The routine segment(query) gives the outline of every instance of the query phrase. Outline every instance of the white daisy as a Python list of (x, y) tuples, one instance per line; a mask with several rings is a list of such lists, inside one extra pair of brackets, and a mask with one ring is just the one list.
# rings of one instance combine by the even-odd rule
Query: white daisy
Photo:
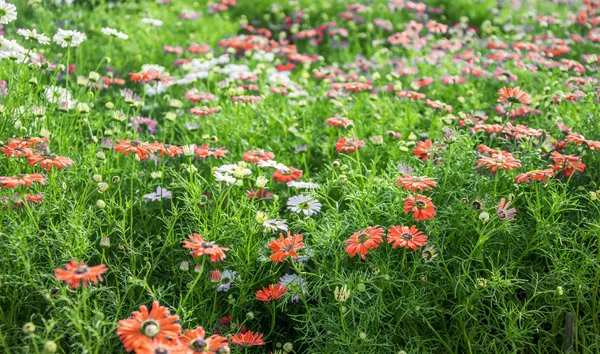
[(82, 42), (86, 40), (86, 34), (73, 30), (63, 30), (59, 28), (56, 33), (53, 37), (53, 41), (58, 44), (62, 47), (78, 47)]
[(302, 213), (307, 216), (310, 216), (317, 213), (321, 210), (321, 203), (310, 196), (304, 195), (297, 195), (299, 196), (294, 196), (288, 199), (287, 204), (287, 208), (291, 211), (297, 213)]
[(318, 188), (318, 185), (316, 183), (310, 182), (303, 182), (291, 181), (287, 183), (288, 188), (289, 187), (293, 187), (297, 189), (314, 189)]
[(26, 57), (24, 53), (19, 51), (13, 51), (0, 51), (0, 59), (6, 59), (14, 61), (18, 63), (21, 63), (26, 61)]
[(163, 21), (149, 18), (143, 18), (142, 17), (141, 22), (147, 24), (151, 24), (151, 25), (159, 27), (163, 25)]
[(267, 220), (261, 225), (272, 232), (276, 232), (278, 230), (286, 231), (288, 230), (288, 226), (286, 225), (286, 221), (284, 220), (279, 221), (274, 219), (269, 219), (271, 220)]
[(217, 171), (215, 171), (214, 174), (215, 177), (217, 182), (221, 182), (221, 181), (225, 182), (229, 185), (235, 184), (237, 181), (235, 178), (227, 174), (224, 174)]
[(5, 37), (0, 36), (0, 52), (6, 51), (7, 52), (15, 51), (20, 52), (25, 52), (25, 49), (14, 40), (10, 40), (3, 38)]
[(44, 93), (47, 99), (50, 103), (60, 104), (62, 102), (69, 101), (71, 100), (71, 96), (70, 92), (66, 89), (62, 87), (54, 86), (49, 86), (49, 87), (45, 89)]
[(102, 33), (106, 35), (122, 39), (126, 40), (130, 37), (128, 35), (124, 33), (111, 28), (103, 27), (101, 30)]
[(22, 36), (27, 40), (31, 40), (43, 45), (48, 45), (50, 42), (50, 38), (49, 38), (42, 33), (37, 33), (35, 28), (31, 30), (27, 29), (18, 29), (16, 33)]
[(17, 13), (15, 5), (14, 5), (3, 0), (0, 0), (0, 24), (7, 24), (14, 21), (17, 17)]
[(262, 160), (257, 163), (258, 166), (263, 168), (268, 167), (272, 167), (278, 170), (286, 172), (290, 169), (285, 165), (281, 163), (279, 163), (274, 160), (268, 160), (264, 161)]

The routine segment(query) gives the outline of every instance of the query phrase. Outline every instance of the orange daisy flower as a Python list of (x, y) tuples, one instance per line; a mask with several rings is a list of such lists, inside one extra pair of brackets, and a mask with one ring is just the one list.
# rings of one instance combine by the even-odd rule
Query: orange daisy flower
[(432, 202), (431, 198), (421, 195), (416, 196), (411, 195), (406, 197), (404, 201), (404, 213), (413, 212), (412, 216), (416, 221), (420, 221), (429, 220), (435, 217), (436, 213), (434, 204)]
[(403, 177), (397, 179), (398, 186), (403, 187), (403, 190), (410, 190), (412, 193), (417, 191), (423, 192), (424, 189), (431, 190), (432, 188), (437, 186), (437, 184), (432, 178), (415, 176), (411, 176), (407, 174), (403, 174)]
[(365, 260), (369, 249), (374, 249), (379, 247), (379, 245), (383, 240), (382, 236), (386, 235), (384, 231), (380, 226), (372, 226), (374, 227), (369, 227), (361, 231), (355, 232), (349, 239), (345, 241), (344, 245), (346, 246), (345, 251), (347, 253), (352, 257), (353, 257), (358, 253), (363, 260)]
[(288, 230), (288, 235), (285, 239), (284, 236), (280, 232), (280, 239), (271, 241), (268, 246), (272, 251), (273, 253), (270, 257), (271, 260), (275, 261), (276, 264), (284, 262), (287, 257), (292, 256), (295, 260), (299, 257), (295, 250), (306, 248), (303, 242), (303, 235), (292, 235)]
[(226, 338), (219, 335), (213, 335), (207, 338), (205, 338), (206, 333), (202, 327), (198, 327), (193, 330), (185, 330), (183, 335), (179, 335), (179, 342), (180, 342), (178, 354), (214, 354), (221, 348), (229, 345)]
[(326, 123), (331, 127), (337, 127), (342, 126), (340, 127), (345, 127), (349, 125), (354, 124), (354, 121), (345, 117), (342, 117), (337, 114), (333, 115), (335, 116), (326, 119)]
[(48, 171), (50, 171), (53, 165), (59, 169), (62, 169), (69, 166), (73, 166), (73, 161), (67, 157), (59, 156), (55, 155), (57, 154), (49, 153), (51, 154), (43, 155), (34, 154), (28, 156), (28, 165), (32, 166), (39, 163), (40, 167)]
[(257, 163), (260, 161), (266, 161), (274, 159), (275, 155), (274, 153), (265, 151), (261, 149), (257, 149), (259, 150), (251, 150), (247, 152), (244, 153), (243, 156), (244, 161), (253, 162), (253, 163)]
[(536, 170), (532, 171), (522, 174), (517, 175), (515, 178), (515, 184), (524, 183), (529, 183), (533, 181), (548, 182), (548, 177), (552, 177), (555, 173), (554, 169), (546, 169), (542, 170)]
[(499, 95), (498, 102), (521, 103), (520, 104), (532, 104), (531, 97), (529, 94), (522, 90), (518, 86), (514, 88), (501, 88), (498, 92)]
[(491, 167), (491, 173), (493, 173), (499, 169), (510, 170), (515, 169), (521, 167), (520, 160), (514, 158), (512, 154), (502, 151), (496, 155), (496, 153), (492, 154), (492, 157), (482, 156), (476, 161), (480, 166)]
[(251, 346), (260, 346), (265, 345), (265, 343), (262, 338), (263, 338), (263, 334), (255, 333), (251, 331), (247, 331), (244, 333), (240, 333), (233, 335), (230, 339), (232, 344), (250, 347)]
[(408, 248), (412, 249), (416, 251), (420, 247), (426, 246), (428, 237), (418, 230), (414, 225), (409, 228), (409, 227), (402, 225), (400, 226), (391, 226), (389, 230), (388, 239), (388, 244), (394, 243), (393, 244), (392, 248), (401, 247)]
[(195, 233), (188, 236), (191, 241), (185, 240), (184, 243), (183, 248), (189, 248), (194, 250), (189, 254), (193, 254), (193, 257), (196, 258), (203, 255), (210, 255), (211, 262), (219, 262), (225, 259), (226, 257), (225, 251), (229, 251), (231, 248), (226, 248), (216, 245), (214, 241), (209, 242), (203, 241), (202, 235)]
[(273, 177), (274, 181), (279, 182), (287, 183), (288, 182), (299, 179), (302, 177), (303, 171), (295, 168), (293, 167), (289, 167), (287, 171), (281, 170), (277, 170), (273, 173)]
[(133, 140), (120, 140), (116, 139), (115, 142), (114, 150), (118, 152), (122, 152), (126, 157), (130, 152), (136, 153), (139, 158), (143, 160), (148, 159), (148, 154), (154, 153), (157, 149), (155, 145), (144, 142)]
[(183, 148), (180, 146), (171, 145), (155, 142), (154, 145), (156, 150), (159, 154), (160, 158), (161, 157), (165, 154), (167, 154), (167, 156), (172, 157), (183, 154)]
[(72, 290), (80, 287), (83, 282), (84, 287), (88, 287), (90, 281), (95, 284), (104, 280), (101, 275), (109, 271), (105, 264), (90, 267), (81, 262), (77, 263), (74, 259), (65, 265), (65, 269), (55, 268), (55, 278), (60, 281), (63, 281), (69, 285)]
[(149, 345), (155, 340), (159, 341), (169, 339), (175, 339), (181, 334), (181, 326), (175, 322), (179, 321), (179, 316), (175, 315), (170, 316), (168, 308), (159, 305), (159, 301), (154, 301), (150, 312), (145, 305), (140, 306), (140, 311), (133, 311), (130, 318), (118, 321), (119, 326), (116, 331), (126, 351), (130, 352), (144, 346)]
[(141, 347), (135, 349), (135, 354), (180, 354), (184, 353), (180, 348), (177, 342), (172, 342), (166, 339), (160, 339), (148, 342), (144, 342)]
[(202, 159), (203, 159), (209, 156), (212, 156), (217, 159), (220, 158), (225, 157), (229, 150), (225, 150), (225, 146), (218, 148), (212, 148), (207, 145), (208, 144), (202, 143), (201, 147), (195, 146), (194, 149), (196, 155)]
[(573, 155), (563, 155), (555, 151), (551, 154), (550, 158), (555, 161), (552, 165), (555, 172), (562, 171), (564, 172), (566, 177), (570, 177), (572, 173), (576, 171), (582, 173), (586, 166), (581, 160), (581, 157)]
[(44, 175), (35, 173), (36, 174), (21, 175), (14, 177), (0, 177), (0, 184), (5, 188), (15, 188), (20, 185), (23, 185), (29, 187), (35, 182), (45, 185), (46, 179)]
[(336, 142), (335, 147), (338, 152), (340, 152), (349, 153), (354, 152), (365, 145), (365, 142), (356, 138), (349, 138), (343, 137)]
[(583, 135), (575, 133), (570, 133), (572, 134), (567, 135), (565, 139), (568, 142), (572, 142), (578, 144), (576, 145), (581, 145), (587, 141)]
[(426, 161), (427, 159), (431, 157), (433, 152), (440, 150), (440, 147), (436, 145), (438, 144), (433, 144), (431, 140), (427, 139), (426, 141), (419, 141), (416, 146), (413, 150), (413, 155), (422, 160), (422, 161)]
[(2, 149), (3, 153), (8, 157), (13, 157), (11, 156), (19, 157), (23, 155), (28, 156), (34, 154), (35, 150), (31, 147), (36, 146), (28, 140), (14, 139), (9, 139), (9, 141)]
[(274, 300), (282, 298), (288, 291), (287, 287), (279, 282), (279, 283), (269, 285), (261, 290), (256, 291), (255, 295), (257, 300), (264, 302), (269, 303)]

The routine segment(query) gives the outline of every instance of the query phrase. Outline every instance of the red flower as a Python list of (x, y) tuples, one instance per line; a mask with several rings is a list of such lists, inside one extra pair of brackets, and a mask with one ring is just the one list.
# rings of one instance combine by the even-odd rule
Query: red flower
[(45, 185), (46, 179), (44, 175), (35, 173), (36, 174), (22, 175), (15, 177), (0, 177), (0, 184), (5, 188), (15, 188), (20, 185), (23, 185), (29, 187), (35, 182)]
[(354, 121), (350, 119), (343, 117), (342, 117), (337, 114), (333, 115), (335, 116), (326, 119), (326, 123), (331, 127), (337, 127), (342, 126), (340, 127), (345, 127), (354, 123)]
[(256, 291), (255, 295), (257, 300), (268, 303), (274, 300), (280, 299), (286, 294), (288, 290), (286, 286), (280, 283), (272, 284), (265, 287), (261, 290)]
[(172, 342), (166, 339), (159, 339), (148, 342), (144, 342), (140, 347), (135, 349), (135, 354), (177, 354), (186, 353), (188, 352), (183, 352), (179, 349), (180, 347), (176, 341)]
[(169, 309), (159, 305), (159, 301), (154, 301), (150, 312), (145, 305), (140, 306), (140, 311), (133, 311), (130, 318), (118, 321), (119, 326), (116, 331), (126, 351), (130, 352), (144, 346), (148, 346), (152, 344), (153, 340), (162, 341), (169, 339), (175, 339), (180, 335), (181, 331), (180, 325), (176, 323), (179, 319), (178, 315), (169, 316)]
[(369, 227), (361, 231), (355, 232), (349, 239), (345, 241), (344, 245), (346, 246), (345, 251), (347, 253), (353, 258), (357, 253), (360, 254), (361, 258), (365, 260), (369, 249), (374, 249), (379, 247), (379, 245), (383, 240), (382, 236), (386, 235), (384, 231), (381, 227), (375, 226)]
[(244, 161), (253, 162), (253, 163), (257, 163), (260, 161), (266, 161), (274, 159), (275, 155), (271, 152), (267, 152), (261, 149), (257, 149), (259, 150), (251, 150), (247, 152), (244, 153), (243, 156)]
[(208, 147), (204, 142), (201, 147), (195, 146), (194, 149), (196, 155), (202, 159), (203, 159), (209, 156), (212, 156), (217, 159), (220, 158), (225, 157), (229, 150), (225, 150), (225, 147), (215, 148)]
[(412, 193), (417, 191), (423, 192), (424, 189), (430, 190), (438, 185), (433, 179), (426, 177), (411, 176), (403, 173), (403, 177), (397, 179), (397, 182), (400, 187), (403, 187), (403, 190), (410, 190)]
[(83, 282), (84, 287), (89, 287), (89, 282), (96, 284), (103, 281), (102, 275), (108, 271), (106, 265), (102, 264), (90, 267), (86, 265), (82, 262), (78, 263), (74, 259), (65, 265), (65, 269), (55, 268), (55, 278), (58, 280), (63, 281), (69, 285), (72, 290), (80, 287)]
[(498, 102), (504, 102), (526, 104), (532, 104), (531, 96), (517, 86), (518, 87), (512, 88), (501, 88), (498, 92), (499, 95)]
[(273, 173), (273, 177), (274, 181), (286, 183), (301, 178), (303, 173), (302, 170), (297, 169), (293, 167), (289, 167), (287, 171), (281, 170), (277, 170)]
[(581, 162), (581, 157), (573, 155), (563, 155), (555, 151), (551, 155), (551, 159), (555, 161), (552, 165), (555, 172), (562, 171), (564, 172), (566, 177), (570, 177), (572, 173), (576, 171), (581, 173), (585, 170), (586, 165)]
[(272, 197), (272, 193), (268, 192), (264, 189), (259, 189), (255, 191), (250, 190), (246, 190), (246, 194), (247, 198), (252, 199), (269, 199)]
[(349, 138), (343, 137), (336, 142), (335, 147), (338, 152), (340, 152), (349, 153), (354, 152), (359, 148), (363, 147), (365, 144), (365, 142), (356, 138)]
[(303, 241), (303, 235), (292, 235), (288, 230), (288, 235), (285, 239), (284, 236), (280, 232), (280, 239), (271, 241), (268, 246), (272, 250), (273, 254), (269, 257), (277, 264), (278, 263), (284, 262), (287, 257), (290, 256), (297, 260), (298, 256), (296, 250), (305, 248)]
[(425, 140), (427, 141), (421, 141), (417, 142), (417, 146), (413, 149), (413, 154), (418, 158), (424, 161), (431, 157), (432, 152), (439, 150), (439, 148), (436, 144), (435, 146), (430, 139)]
[(32, 166), (39, 163), (40, 167), (48, 171), (54, 166), (60, 169), (73, 165), (73, 161), (66, 157), (60, 156), (59, 156), (52, 153), (44, 155), (33, 154), (28, 156), (28, 165)]
[(219, 335), (213, 335), (208, 338), (205, 338), (206, 333), (202, 327), (198, 327), (193, 330), (185, 330), (183, 335), (178, 336), (180, 343), (178, 347), (180, 350), (175, 353), (180, 354), (213, 354), (218, 352), (220, 348), (229, 346), (226, 338)]
[(210, 255), (210, 259), (212, 263), (223, 261), (226, 257), (225, 251), (229, 251), (229, 248), (220, 247), (219, 245), (216, 245), (214, 241), (208, 242), (204, 241), (201, 235), (196, 233), (192, 233), (194, 234), (188, 236), (191, 241), (185, 240), (184, 243), (183, 248), (188, 248), (193, 249), (192, 253), (194, 258), (204, 255)]
[(172, 157), (183, 154), (183, 147), (159, 143), (155, 143), (156, 151), (160, 152), (159, 153), (160, 158), (161, 157), (165, 154), (167, 154), (167, 156)]
[(493, 173), (499, 169), (510, 170), (515, 169), (521, 167), (520, 160), (514, 158), (512, 154), (504, 151), (500, 151), (499, 153), (493, 153), (492, 157), (482, 156), (476, 161), (480, 166), (491, 167), (491, 173)]
[(436, 213), (435, 208), (430, 198), (418, 194), (415, 201), (415, 196), (411, 195), (406, 197), (404, 201), (404, 213), (413, 212), (412, 217), (417, 221), (429, 220), (435, 217)]
[(136, 154), (142, 160), (148, 159), (148, 154), (156, 152), (156, 146), (148, 143), (134, 140), (120, 140), (116, 139), (115, 142), (114, 150), (118, 152), (122, 152), (126, 157), (132, 152)]
[(232, 344), (240, 345), (245, 346), (258, 346), (265, 345), (265, 342), (262, 340), (263, 336), (262, 334), (254, 333), (252, 331), (248, 331), (244, 333), (240, 333), (233, 335), (230, 339)]
[(399, 247), (410, 248), (416, 251), (419, 247), (426, 246), (428, 237), (418, 230), (414, 225), (409, 228), (409, 227), (402, 225), (400, 226), (391, 226), (389, 230), (388, 239), (388, 244), (393, 243), (393, 248)]
[(543, 170), (538, 170), (532, 171), (522, 174), (517, 175), (515, 178), (515, 184), (524, 183), (529, 183), (533, 181), (548, 182), (548, 177), (552, 177), (555, 173), (554, 169), (547, 169)]

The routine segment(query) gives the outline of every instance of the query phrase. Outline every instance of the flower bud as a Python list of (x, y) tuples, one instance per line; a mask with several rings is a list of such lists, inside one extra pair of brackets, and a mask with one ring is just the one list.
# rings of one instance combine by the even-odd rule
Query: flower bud
[(44, 352), (49, 353), (55, 353), (57, 350), (57, 344), (53, 341), (47, 341), (44, 345)]
[(96, 206), (100, 209), (104, 209), (106, 207), (106, 203), (103, 200), (99, 199), (98, 201), (97, 199)]
[(23, 327), (23, 332), (26, 334), (32, 334), (35, 332), (36, 328), (36, 326), (31, 322), (27, 322)]

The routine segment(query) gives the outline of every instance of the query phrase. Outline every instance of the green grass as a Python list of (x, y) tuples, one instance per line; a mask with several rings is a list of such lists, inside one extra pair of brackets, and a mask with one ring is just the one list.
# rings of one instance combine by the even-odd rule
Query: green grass
[[(410, 20), (424, 21), (408, 10), (388, 11), (386, 1), (371, 1), (363, 25), (338, 18), (350, 1), (310, 2), (238, 1), (238, 5), (220, 14), (208, 14), (206, 2), (173, 1), (167, 6), (151, 1), (93, 1), (62, 7), (50, 2), (16, 1), (18, 20), (4, 26), (6, 37), (30, 48), (15, 29), (32, 27), (52, 38), (58, 27), (86, 32), (87, 40), (78, 48), (33, 45), (32, 50), (61, 65), (75, 64), (75, 75), (59, 79), (56, 70), (43, 70), (8, 60), (0, 60), (0, 80), (6, 80), (9, 94), (0, 97), (0, 140), (49, 134), (49, 150), (73, 160), (73, 166), (48, 172), (22, 158), (0, 157), (0, 177), (43, 172), (47, 184), (0, 190), (0, 197), (14, 198), (14, 193), (43, 193), (44, 202), (0, 210), (0, 351), (7, 353), (45, 353), (51, 340), (59, 353), (124, 353), (116, 331), (119, 321), (155, 299), (179, 316), (182, 328), (202, 326), (212, 335), (224, 315), (253, 332), (265, 334), (266, 346), (247, 349), (231, 345), (231, 352), (282, 353), (284, 343), (293, 343), (293, 353), (553, 353), (565, 351), (579, 353), (600, 353), (598, 238), (600, 234), (600, 152), (570, 142), (561, 154), (581, 156), (586, 170), (567, 178), (560, 174), (545, 183), (514, 184), (515, 175), (548, 167), (550, 143), (566, 136), (555, 124), (558, 119), (589, 140), (600, 140), (598, 94), (592, 84), (580, 87), (587, 95), (576, 103), (552, 101), (570, 76), (598, 77), (598, 66), (589, 64), (584, 75), (558, 68), (523, 69), (513, 61), (482, 67), (493, 74), (497, 65), (519, 76), (514, 84), (469, 76), (463, 85), (442, 85), (441, 76), (460, 75), (465, 63), (456, 63), (451, 57), (472, 48), (482, 60), (491, 52), (484, 41), (494, 36), (508, 44), (532, 41), (533, 36), (552, 34), (561, 39), (588, 32), (583, 26), (555, 24), (544, 27), (528, 14), (550, 14), (564, 21), (578, 7), (546, 2), (524, 2), (520, 10), (506, 4), (496, 16), (488, 11), (497, 1), (430, 1), (446, 12), (430, 18), (451, 25), (465, 16), (481, 31), (460, 50), (446, 53), (437, 65), (413, 60), (429, 55), (432, 44), (443, 38), (460, 39), (459, 34), (435, 34), (421, 51), (372, 42), (403, 30)], [(277, 40), (284, 17), (301, 8), (307, 14), (300, 31), (331, 21), (349, 31), (347, 48), (333, 48), (329, 36), (318, 47), (298, 40), (298, 52), (322, 55), (319, 62), (297, 66), (290, 76), (307, 94), (298, 98), (271, 93), (270, 70), (287, 59), (278, 55), (274, 62), (262, 62), (250, 56), (231, 56), (231, 64), (246, 65), (257, 72), (259, 88), (262, 102), (248, 105), (232, 104), (233, 91), (218, 85), (228, 75), (216, 71), (188, 85), (176, 85), (155, 96), (145, 95), (141, 84), (130, 82), (128, 73), (140, 72), (143, 64), (163, 65), (168, 73), (181, 79), (188, 69), (172, 64), (178, 58), (206, 58), (202, 55), (164, 53), (163, 45), (188, 47), (192, 42), (208, 43), (216, 57), (224, 53), (218, 41), (241, 33), (240, 24), (257, 22), (256, 27), (269, 26)], [(452, 106), (454, 116), (392, 93), (350, 93), (348, 97), (326, 98), (331, 85), (312, 78), (315, 69), (352, 63), (360, 53), (379, 65), (373, 70), (346, 69), (382, 87), (390, 83), (409, 91), (414, 78), (432, 77), (436, 82), (417, 91)], [(546, 131), (553, 138), (512, 140), (459, 126), (457, 117), (483, 109), (491, 122), (505, 126), (510, 120), (495, 113), (499, 88), (518, 86), (531, 95), (539, 114), (516, 118), (515, 123)], [(394, 249), (384, 241), (363, 260), (345, 253), (344, 241), (357, 231), (373, 226), (416, 225), (439, 254), (431, 263), (422, 260), (423, 250)], [(275, 153), (275, 161), (304, 170), (300, 181), (318, 183), (316, 190), (298, 190), (272, 180), (273, 169), (246, 164), (252, 173), (235, 186), (215, 181), (214, 169), (241, 161), (243, 152), (259, 148)], [(135, 139), (181, 146), (204, 143), (229, 150), (225, 159), (180, 156), (145, 162), (101, 146), (102, 139)], [(403, 211), (404, 200), (410, 193), (397, 186), (398, 163), (413, 167), (414, 175), (435, 178), (439, 187), (420, 193), (431, 198), (438, 211), (434, 219), (417, 222)], [(271, 261), (268, 245), (279, 233), (269, 233), (257, 219), (260, 211), (271, 219), (286, 220), (291, 233), (304, 235), (306, 263)], [(102, 283), (72, 290), (53, 275), (71, 259), (109, 267)], [(308, 287), (295, 303), (290, 295), (267, 305), (256, 300), (254, 293), (286, 274), (301, 274)], [(511, 151), (523, 167), (493, 174), (476, 164), (478, 144)], [(193, 257), (181, 245), (194, 231), (230, 250), (220, 264)], [(73, 98), (88, 105), (91, 111), (63, 111), (45, 98), (44, 90), (51, 85), (69, 88)], [(87, 77), (92, 70), (106, 76), (110, 67), (126, 86), (97, 90), (78, 84), (77, 76)], [(286, 201), (297, 194), (310, 194), (322, 204), (321, 212), (309, 217), (287, 211)], [(420, 160), (413, 155), (414, 142), (429, 139), (445, 145), (438, 153), (442, 163)], [(156, 120), (157, 132), (139, 131), (112, 118), (115, 111)], [(214, 269), (238, 272), (229, 292), (218, 292), (207, 274)], [(582, 54), (598, 53), (597, 42), (572, 43), (570, 52), (556, 59), (582, 60)], [(267, 178), (272, 200), (250, 200), (246, 196), (261, 175)], [(517, 221), (500, 221), (494, 209), (502, 198), (510, 199), (517, 210)], [(366, 142), (356, 153), (337, 153), (336, 140), (355, 136)], [(417, 75), (393, 76), (387, 61), (401, 59), (420, 70)], [(193, 103), (183, 97), (190, 88), (216, 95), (218, 101)], [(140, 108), (126, 103), (118, 91), (130, 87), (145, 103)], [(330, 128), (324, 120), (336, 114), (353, 119), (352, 127)], [(172, 198), (154, 202), (142, 198), (161, 186), (171, 191)], [(221, 110), (204, 118), (190, 115), (189, 108), (207, 105)], [(130, 35), (129, 40), (110, 39), (99, 30), (109, 26)], [(395, 29), (390, 33), (369, 25), (376, 18), (390, 19)], [(193, 21), (178, 18), (182, 10), (202, 11), (202, 17)], [(346, 301), (336, 301), (334, 292), (345, 285), (351, 294)], [(569, 339), (564, 322), (569, 313), (574, 316), (574, 336)], [(143, 24), (141, 17), (163, 20), (162, 28)], [(225, 337), (240, 332), (234, 323), (220, 330)], [(533, 26), (523, 33), (502, 27), (508, 24)], [(25, 334), (23, 326), (31, 321), (37, 329)], [(453, 138), (444, 140), (443, 129), (453, 129)], [(47, 110), (42, 117), (34, 113), (36, 105)], [(474, 200), (484, 201), (481, 210), (471, 207)], [(371, 138), (380, 136), (384, 143), (376, 145)], [(99, 181), (107, 183), (106, 191), (100, 191)], [(196, 264), (203, 266), (202, 273), (193, 272)], [(198, 123), (197, 129), (189, 130), (188, 123)]]

